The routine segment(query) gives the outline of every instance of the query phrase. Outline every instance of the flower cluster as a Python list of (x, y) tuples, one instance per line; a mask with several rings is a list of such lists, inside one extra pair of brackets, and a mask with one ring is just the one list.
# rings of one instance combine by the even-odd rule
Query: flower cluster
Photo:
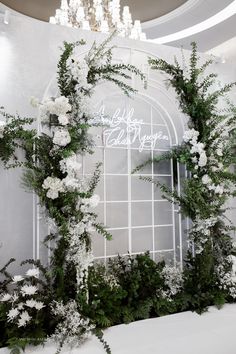
[(6, 126), (6, 123), (4, 121), (0, 121), (0, 139), (2, 139), (4, 135), (3, 136), (4, 132)]
[(207, 241), (208, 241), (211, 234), (211, 230), (213, 226), (217, 223), (218, 219), (218, 217), (213, 217), (206, 219), (201, 219), (198, 215), (195, 220), (193, 222), (192, 227), (189, 233), (189, 245), (194, 246), (195, 252), (197, 254), (201, 254)]
[(34, 285), (35, 281), (39, 278), (39, 268), (31, 268), (26, 273), (26, 277), (20, 276), (22, 275), (17, 275), (12, 278), (12, 284), (16, 288), (10, 293), (3, 293), (0, 298), (0, 302), (5, 303), (8, 309), (7, 316), (7, 321), (15, 323), (19, 328), (24, 327), (28, 325), (33, 321), (36, 316), (37, 312), (41, 311), (45, 306), (44, 302), (40, 301), (41, 297), (40, 298), (39, 290), (38, 286)]
[(64, 188), (63, 183), (59, 178), (55, 177), (47, 177), (44, 181), (42, 185), (43, 190), (47, 190), (47, 192), (46, 196), (51, 199), (56, 199), (59, 197), (59, 193), (60, 193), (64, 192)]
[(61, 303), (63, 302), (58, 302), (54, 301), (51, 306), (51, 310), (54, 316), (59, 317), (61, 320), (56, 328), (54, 333), (50, 338), (56, 342), (54, 343), (59, 343), (61, 347), (65, 344), (72, 346), (76, 346), (80, 345), (83, 341), (91, 335), (94, 327), (90, 322), (88, 318), (84, 318), (78, 311), (77, 303), (73, 299), (66, 304)]
[(198, 141), (199, 132), (194, 129), (190, 129), (192, 130), (185, 131), (183, 138), (184, 142), (190, 144), (190, 152), (192, 156), (192, 162), (197, 165), (195, 167), (196, 171), (199, 167), (205, 167), (207, 163), (207, 157), (204, 144)]
[(221, 264), (219, 264), (216, 268), (216, 273), (218, 276), (219, 287), (226, 292), (234, 299), (236, 299), (236, 292), (235, 271), (235, 264), (233, 268), (232, 265), (234, 264), (235, 260), (232, 255), (227, 257), (227, 258), (223, 260)]
[(183, 275), (182, 270), (178, 267), (174, 267), (167, 265), (166, 264), (161, 273), (162, 277), (163, 277), (166, 289), (167, 290), (162, 290), (161, 295), (169, 301), (172, 301), (174, 296), (180, 292), (182, 291), (184, 283), (183, 280)]

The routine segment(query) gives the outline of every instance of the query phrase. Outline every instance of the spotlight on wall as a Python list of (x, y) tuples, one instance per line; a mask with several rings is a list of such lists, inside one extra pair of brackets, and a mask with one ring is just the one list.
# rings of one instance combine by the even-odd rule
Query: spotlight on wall
[(10, 14), (9, 10), (6, 10), (4, 14), (4, 19), (3, 20), (4, 24), (8, 25), (9, 24)]

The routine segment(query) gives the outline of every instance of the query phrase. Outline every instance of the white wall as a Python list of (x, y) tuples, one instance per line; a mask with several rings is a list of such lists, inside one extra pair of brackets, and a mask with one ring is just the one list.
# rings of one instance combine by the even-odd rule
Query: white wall
[[(9, 25), (0, 24), (0, 102), (11, 114), (17, 111), (22, 115), (38, 115), (29, 104), (30, 97), (35, 96), (41, 99), (46, 95), (55, 93), (57, 63), (60, 53), (60, 48), (64, 40), (73, 41), (83, 38), (87, 41), (87, 45), (82, 49), (81, 55), (88, 50), (94, 40), (102, 41), (104, 35), (56, 26), (28, 18), (12, 15)], [(131, 153), (131, 149), (126, 149), (127, 158), (124, 163), (120, 155), (121, 166), (111, 166), (115, 175), (127, 163), (127, 169), (124, 174), (127, 181), (127, 195), (122, 197), (128, 211), (128, 220), (125, 225), (121, 226), (122, 214), (124, 217), (124, 208), (120, 204), (120, 209), (116, 211), (117, 203), (116, 197), (110, 196), (100, 189), (103, 197), (99, 212), (100, 220), (105, 222), (109, 226), (113, 225), (114, 241), (108, 245), (101, 239), (95, 239), (94, 249), (97, 256), (103, 258), (118, 252), (125, 253), (151, 249), (154, 260), (163, 257), (181, 259), (181, 246), (185, 241), (181, 229), (182, 223), (177, 214), (177, 210), (169, 209), (172, 216), (170, 231), (156, 233), (158, 225), (154, 226), (157, 214), (163, 219), (168, 213), (161, 214), (162, 208), (155, 208), (154, 190), (149, 197), (145, 208), (144, 204), (145, 197), (139, 195), (139, 198), (144, 200), (140, 202), (139, 208), (133, 206), (141, 187), (133, 188), (130, 174), (132, 163), (138, 164), (145, 157), (141, 155), (134, 161), (128, 157)], [(111, 113), (119, 106), (134, 106), (136, 114), (145, 122), (156, 112), (155, 124), (163, 124), (163, 129), (168, 129), (169, 139), (173, 144), (180, 143), (184, 128), (184, 117), (179, 111), (173, 90), (166, 90), (164, 76), (148, 69), (147, 56), (157, 56), (172, 62), (175, 54), (180, 61), (183, 55), (179, 49), (142, 42), (116, 38), (113, 42), (118, 46), (113, 55), (115, 60), (134, 64), (147, 73), (149, 80), (148, 89), (145, 91), (138, 81), (134, 79), (133, 84), (139, 91), (139, 95), (131, 102), (127, 102), (118, 90), (111, 86), (103, 85), (97, 91), (93, 102), (99, 106), (105, 99), (107, 107), (112, 102)], [(19, 186), (21, 170), (5, 171), (1, 168), (0, 173), (0, 240), (1, 244), (0, 253), (0, 264), (4, 264), (11, 257), (15, 257), (19, 261), (26, 258), (39, 257), (45, 261), (48, 256), (41, 244), (46, 232), (41, 220), (38, 233), (34, 199), (32, 195), (23, 191)], [(142, 224), (137, 226), (142, 230), (138, 232), (134, 225), (143, 206)], [(107, 213), (107, 204), (108, 200), (115, 209), (109, 220)], [(96, 155), (99, 160), (99, 149), (101, 150), (101, 159), (104, 163), (104, 153), (106, 149), (102, 147), (97, 149)], [(230, 68), (226, 68), (222, 80), (229, 81)], [(121, 192), (125, 184), (120, 181), (118, 188)], [(221, 64), (215, 66), (215, 70), (221, 71)], [(90, 161), (87, 165), (90, 169), (95, 161)], [(166, 228), (171, 222), (162, 220)], [(112, 159), (105, 157), (106, 162), (111, 163)], [(103, 188), (108, 186), (103, 180)], [(108, 176), (109, 171), (103, 173)], [(186, 57), (190, 54), (185, 52)]]

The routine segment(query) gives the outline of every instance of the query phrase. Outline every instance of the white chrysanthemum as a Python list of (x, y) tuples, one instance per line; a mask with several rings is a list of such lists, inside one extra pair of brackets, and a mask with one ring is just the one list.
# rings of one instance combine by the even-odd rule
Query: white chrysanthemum
[(25, 305), (21, 302), (20, 304), (19, 302), (17, 306), (18, 310), (23, 310), (24, 306)]
[(24, 280), (24, 276), (23, 278), (21, 275), (17, 275), (12, 278), (12, 283), (17, 283), (23, 280)]
[(15, 302), (18, 301), (19, 297), (18, 293), (16, 292), (15, 291), (12, 295), (11, 300), (11, 302)]
[(69, 124), (69, 115), (65, 114), (66, 115), (60, 115), (58, 118), (59, 123), (64, 126), (68, 124)]
[(39, 269), (37, 268), (31, 268), (33, 269), (29, 269), (26, 273), (27, 276), (32, 277), (39, 278)]
[(31, 308), (34, 308), (36, 304), (36, 301), (34, 300), (27, 300), (25, 304), (27, 304), (25, 305)]
[(56, 128), (53, 138), (53, 143), (59, 146), (61, 146), (63, 147), (67, 145), (71, 142), (71, 138), (69, 133), (67, 129), (63, 128), (58, 128), (57, 130)]
[(207, 174), (203, 176), (202, 179), (202, 183), (205, 185), (207, 185), (211, 183), (212, 181), (212, 180)]
[(27, 313), (29, 312), (25, 311), (21, 313), (20, 318), (18, 321), (18, 327), (22, 327), (26, 325), (31, 319), (32, 317)]
[(25, 285), (21, 288), (21, 292), (23, 296), (29, 295), (33, 295), (37, 293), (38, 289), (36, 286), (29, 285)]
[(11, 321), (15, 319), (19, 314), (19, 310), (16, 308), (14, 308), (10, 310), (7, 315), (8, 321)]
[(11, 300), (12, 296), (10, 294), (6, 293), (7, 294), (3, 294), (0, 299), (1, 302), (9, 302), (7, 301)]
[(36, 301), (35, 306), (34, 306), (36, 310), (40, 310), (45, 307), (44, 303), (42, 302)]
[(0, 121), (0, 138), (3, 138), (4, 131), (6, 126), (6, 123), (4, 121)]

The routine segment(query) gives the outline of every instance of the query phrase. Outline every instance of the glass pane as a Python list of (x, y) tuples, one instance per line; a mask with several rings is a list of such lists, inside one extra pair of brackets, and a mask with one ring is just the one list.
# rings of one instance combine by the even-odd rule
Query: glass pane
[(133, 229), (132, 232), (132, 252), (134, 253), (139, 252), (143, 252), (147, 251), (152, 250), (153, 246), (152, 235), (152, 228), (142, 228), (138, 229)]
[(170, 202), (166, 202), (165, 201), (161, 202), (154, 202), (154, 213), (155, 225), (172, 225), (172, 205)]
[(173, 247), (173, 228), (171, 227), (156, 227), (154, 228), (155, 242), (155, 250), (163, 250), (172, 249)]
[(133, 200), (152, 200), (152, 183), (145, 181), (141, 179), (137, 176), (133, 176), (132, 175), (131, 180), (132, 199)]
[(105, 150), (105, 154), (106, 168), (105, 166), (106, 171), (105, 172), (109, 174), (127, 174), (128, 172), (128, 162), (127, 153), (128, 153), (126, 149), (114, 149), (108, 148)]
[(106, 176), (106, 200), (111, 201), (127, 201), (128, 197), (128, 177), (126, 176)]
[(109, 256), (119, 254), (127, 254), (129, 249), (128, 234), (128, 230), (116, 230), (112, 231), (112, 239), (111, 241), (107, 241), (106, 246), (107, 252), (107, 256)]
[(132, 226), (141, 226), (152, 225), (152, 203), (150, 202), (140, 202), (134, 203), (133, 201), (132, 206), (132, 213), (131, 211), (132, 217)]
[(110, 203), (106, 204), (107, 224), (108, 228), (128, 227), (128, 204), (127, 202), (125, 203)]

